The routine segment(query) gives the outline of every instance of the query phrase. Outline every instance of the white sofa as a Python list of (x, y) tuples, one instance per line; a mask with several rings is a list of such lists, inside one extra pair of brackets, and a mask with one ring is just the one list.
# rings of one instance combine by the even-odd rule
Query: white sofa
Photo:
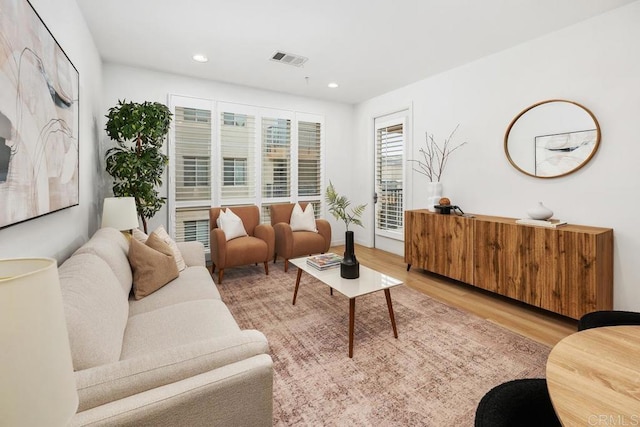
[(267, 340), (261, 332), (254, 330), (241, 330), (223, 302), (205, 265), (204, 247), (196, 242), (177, 244), (188, 266), (177, 278), (157, 291), (139, 300), (131, 298), (132, 274), (127, 255), (130, 241), (116, 229), (105, 228), (100, 230), (59, 267), (59, 273), (79, 398), (79, 407), (71, 425), (164, 426), (259, 426), (272, 424), (272, 392), (273, 370)]

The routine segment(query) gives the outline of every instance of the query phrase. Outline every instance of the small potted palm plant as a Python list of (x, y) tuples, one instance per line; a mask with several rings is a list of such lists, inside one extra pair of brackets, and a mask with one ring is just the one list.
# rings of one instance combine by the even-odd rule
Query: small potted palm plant
[(362, 226), (360, 218), (365, 209), (366, 204), (364, 204), (353, 207), (348, 211), (351, 202), (344, 196), (339, 196), (330, 180), (330, 183), (326, 190), (326, 200), (329, 206), (329, 212), (337, 219), (344, 221), (346, 229), (345, 236), (345, 250), (341, 266), (341, 277), (349, 279), (354, 279), (359, 277), (359, 264), (356, 258), (354, 248), (354, 236), (353, 231), (348, 230), (351, 223)]

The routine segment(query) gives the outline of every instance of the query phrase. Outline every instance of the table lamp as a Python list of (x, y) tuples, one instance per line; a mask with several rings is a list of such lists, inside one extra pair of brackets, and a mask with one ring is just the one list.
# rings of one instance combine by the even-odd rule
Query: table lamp
[(0, 259), (0, 426), (66, 426), (77, 411), (78, 399), (57, 268), (56, 260), (48, 258), (20, 258), (16, 259)]
[(102, 221), (102, 228), (107, 227), (111, 227), (121, 231), (128, 231), (138, 227), (138, 218), (135, 200), (133, 197), (113, 197), (113, 198), (104, 198)]

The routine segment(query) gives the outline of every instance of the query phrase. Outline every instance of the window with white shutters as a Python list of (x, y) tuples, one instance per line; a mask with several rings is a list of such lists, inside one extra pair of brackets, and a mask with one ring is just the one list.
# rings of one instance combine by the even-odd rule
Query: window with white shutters
[(175, 105), (174, 112), (172, 150), (170, 155), (171, 173), (170, 182), (174, 183), (173, 188), (170, 192), (170, 206), (174, 207), (170, 214), (170, 228), (177, 241), (201, 241), (208, 249), (209, 245), (209, 208), (212, 196), (211, 170), (212, 150), (212, 117), (210, 108), (195, 108), (191, 105)]
[(175, 240), (183, 242), (188, 241), (198, 241), (204, 244), (206, 248), (209, 248), (209, 207), (205, 208), (178, 208), (176, 211), (176, 217)]
[(298, 121), (298, 194), (301, 198), (311, 196), (317, 197), (321, 195), (321, 124), (304, 121)]
[(395, 122), (376, 126), (376, 192), (377, 196), (376, 211), (376, 232), (389, 233), (401, 233), (403, 229), (403, 198), (404, 178), (404, 122)]
[(269, 206), (275, 203), (307, 202), (313, 204), (316, 217), (323, 217), (324, 187), (323, 166), (324, 122), (321, 116), (311, 114), (171, 95), (170, 103), (174, 113), (173, 130), (169, 142), (170, 165), (169, 216), (169, 231), (177, 241), (199, 241), (209, 247), (209, 210), (211, 206), (257, 205), (261, 210), (261, 222), (270, 223)]
[(262, 198), (286, 198), (291, 197), (291, 120), (287, 119), (271, 118), (262, 117), (262, 169), (261, 173), (262, 181)]
[(201, 200), (210, 200), (211, 194), (210, 164), (211, 160), (211, 111), (192, 108), (176, 107), (174, 120), (175, 125), (175, 201)]
[(225, 104), (224, 109), (221, 113), (220, 140), (220, 148), (221, 158), (218, 170), (221, 171), (220, 201), (221, 205), (245, 204), (248, 200), (256, 200), (256, 117), (253, 115), (227, 111), (231, 106)]

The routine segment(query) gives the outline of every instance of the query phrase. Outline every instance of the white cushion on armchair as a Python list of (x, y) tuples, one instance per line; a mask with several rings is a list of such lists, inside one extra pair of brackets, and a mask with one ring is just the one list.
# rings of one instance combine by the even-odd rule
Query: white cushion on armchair
[(226, 208), (221, 210), (219, 216), (217, 220), (217, 226), (224, 232), (226, 241), (227, 241), (240, 237), (248, 236), (245, 229), (241, 218), (237, 215), (230, 209)]
[(313, 205), (309, 202), (303, 211), (300, 205), (296, 203), (293, 209), (290, 220), (291, 231), (309, 231), (317, 233), (316, 222)]

